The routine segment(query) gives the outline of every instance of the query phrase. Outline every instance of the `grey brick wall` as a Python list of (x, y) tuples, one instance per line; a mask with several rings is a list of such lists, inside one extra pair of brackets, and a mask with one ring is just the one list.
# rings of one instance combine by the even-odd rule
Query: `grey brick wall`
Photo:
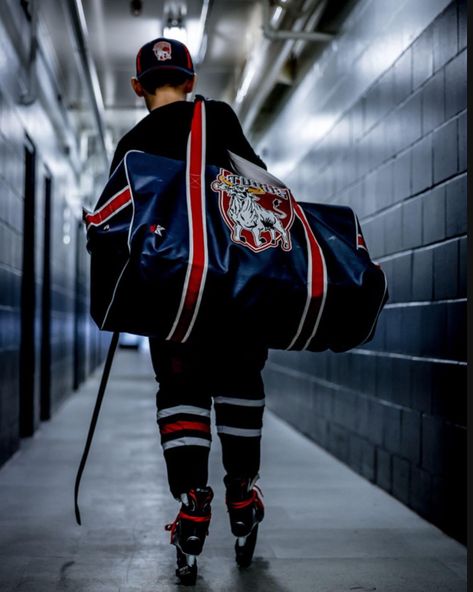
[[(466, 200), (466, 2), (416, 2), (419, 12), (414, 16), (409, 2), (392, 3), (369, 1), (359, 3), (345, 24), (336, 49), (329, 47), (322, 58), (306, 101), (296, 109), (297, 95), (290, 99), (273, 127), (267, 133), (259, 147), (275, 174), (282, 172), (299, 200), (349, 204), (359, 214), (371, 256), (381, 263), (388, 277), (391, 299), (382, 314), (375, 338), (368, 345), (345, 354), (272, 351), (265, 375), (269, 406), (288, 421), (361, 474), (461, 541), (466, 538)], [(310, 126), (310, 116), (322, 125), (324, 113), (333, 124), (312, 143), (302, 134), (281, 144), (281, 134), (291, 135), (291, 130)], [(392, 51), (392, 62), (377, 67), (377, 44), (383, 38), (387, 51)], [(362, 44), (365, 50), (357, 55), (344, 40), (349, 37), (352, 48)], [(365, 86), (356, 97), (358, 78), (365, 78)], [(384, 21), (374, 22), (377, 9), (383, 9)], [(282, 148), (295, 163), (286, 167)], [(352, 76), (352, 92), (343, 92)], [(394, 34), (407, 41), (394, 45)], [(339, 81), (332, 81), (336, 67)]]
[[(21, 191), (19, 191), (20, 168), (23, 161), (23, 147), (15, 145), (2, 134), (0, 138), (0, 253), (0, 379), (1, 383), (0, 412), (0, 463), (14, 452), (18, 446), (19, 436), (19, 360), (20, 320), (22, 243)], [(0, 112), (4, 118), (4, 102), (0, 99)]]
[[(13, 27), (6, 27), (15, 22), (23, 27), (22, 40), (29, 40), (28, 25), (21, 10), (20, 3), (0, 6), (0, 60), (3, 65), (0, 95), (0, 466), (20, 447), (19, 402), (20, 353), (22, 314), (21, 290), (23, 266), (25, 159), (25, 138), (27, 133), (36, 147), (35, 229), (34, 233), (35, 261), (35, 365), (26, 369), (34, 376), (34, 429), (40, 426), (41, 397), (40, 392), (41, 361), (43, 253), (45, 233), (45, 215), (44, 184), (46, 175), (52, 176), (52, 208), (50, 257), (51, 271), (51, 337), (50, 341), (51, 407), (53, 413), (62, 400), (72, 392), (74, 369), (74, 350), (78, 346), (85, 351), (81, 379), (91, 372), (103, 358), (106, 341), (92, 325), (88, 317), (84, 318), (85, 296), (88, 290), (88, 277), (84, 272), (87, 256), (83, 240), (78, 243), (75, 229), (79, 212), (73, 212), (68, 198), (74, 183), (72, 157), (65, 154), (58, 137), (53, 137), (53, 119), (47, 108), (56, 109), (55, 105), (46, 105), (39, 100), (30, 107), (23, 107), (19, 105), (20, 81), (24, 82), (25, 74), (21, 52), (10, 36)], [(81, 268), (82, 292), (76, 298), (75, 283), (75, 260), (78, 247)], [(66, 244), (64, 240), (67, 211), (69, 211), (71, 227), (70, 242)], [(82, 331), (74, 332), (75, 320), (79, 312)], [(48, 82), (40, 79), (40, 91), (42, 84)], [(76, 306), (79, 298), (81, 306)]]

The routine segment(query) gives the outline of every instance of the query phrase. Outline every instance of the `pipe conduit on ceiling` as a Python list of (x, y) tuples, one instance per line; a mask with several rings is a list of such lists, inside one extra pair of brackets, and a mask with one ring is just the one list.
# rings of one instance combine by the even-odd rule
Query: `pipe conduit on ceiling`
[(81, 0), (66, 0), (66, 4), (74, 33), (81, 64), (85, 77), (87, 90), (91, 104), (97, 128), (97, 133), (102, 155), (108, 168), (109, 163), (107, 153), (105, 137), (104, 110), (104, 105), (99, 83), (96, 69), (91, 54), (88, 41), (88, 34), (84, 12)]
[(268, 0), (263, 0), (263, 33), (265, 37), (262, 43), (265, 58), (260, 61), (244, 98), (235, 107), (241, 119), (243, 128), (247, 131), (251, 128), (264, 102), (273, 88), (283, 66), (297, 43), (329, 41), (335, 36), (332, 34), (313, 31), (318, 25), (327, 4), (327, 0), (307, 0), (296, 3), (277, 3), (286, 11), (281, 23), (286, 27), (283, 31), (272, 27), (270, 19), (270, 8)]

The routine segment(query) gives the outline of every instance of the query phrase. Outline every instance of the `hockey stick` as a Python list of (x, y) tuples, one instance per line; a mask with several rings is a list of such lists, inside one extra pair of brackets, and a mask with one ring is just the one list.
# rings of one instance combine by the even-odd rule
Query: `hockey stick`
[(77, 473), (75, 482), (74, 495), (75, 515), (77, 524), (81, 526), (81, 519), (78, 501), (78, 497), (81, 478), (84, 470), (92, 441), (101, 406), (105, 392), (114, 356), (118, 343), (120, 332), (114, 332), (112, 336), (103, 371), (95, 405), (93, 412), (85, 445)]

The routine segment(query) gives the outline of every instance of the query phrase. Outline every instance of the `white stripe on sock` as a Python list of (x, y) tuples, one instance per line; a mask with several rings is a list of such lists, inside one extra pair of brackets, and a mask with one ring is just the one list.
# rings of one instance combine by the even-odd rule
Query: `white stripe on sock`
[(167, 441), (162, 444), (163, 449), (165, 450), (176, 447), (185, 446), (197, 446), (210, 447), (211, 443), (210, 441), (202, 438), (194, 437), (183, 437), (176, 439)]
[(221, 396), (215, 396), (214, 399), (215, 404), (226, 404), (238, 406), (249, 407), (261, 407), (265, 405), (265, 399), (256, 399), (258, 400), (236, 398)]
[(202, 408), (189, 405), (178, 405), (173, 407), (162, 409), (157, 413), (157, 418), (159, 419), (172, 416), (177, 414), (184, 413), (189, 414), (206, 417), (210, 417), (210, 410)]
[(260, 429), (251, 429), (239, 428), (227, 426), (217, 426), (217, 432), (220, 433), (236, 436), (247, 437), (256, 437), (261, 436), (262, 430)]

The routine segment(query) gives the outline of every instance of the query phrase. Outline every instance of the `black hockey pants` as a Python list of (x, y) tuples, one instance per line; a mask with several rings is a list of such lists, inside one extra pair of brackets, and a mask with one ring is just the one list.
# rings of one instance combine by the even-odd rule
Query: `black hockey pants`
[(220, 347), (193, 348), (185, 344), (164, 343), (150, 338), (151, 357), (159, 388), (156, 398), (158, 423), (171, 492), (176, 497), (192, 488), (206, 486), (208, 477), (208, 458), (211, 440), (210, 415), (212, 396), (214, 403), (217, 432), (221, 441), (224, 467), (227, 474), (233, 477), (253, 477), (258, 473), (260, 462), (260, 447), (264, 401), (264, 390), (261, 374), (267, 355), (267, 349), (263, 347), (256, 349)]

